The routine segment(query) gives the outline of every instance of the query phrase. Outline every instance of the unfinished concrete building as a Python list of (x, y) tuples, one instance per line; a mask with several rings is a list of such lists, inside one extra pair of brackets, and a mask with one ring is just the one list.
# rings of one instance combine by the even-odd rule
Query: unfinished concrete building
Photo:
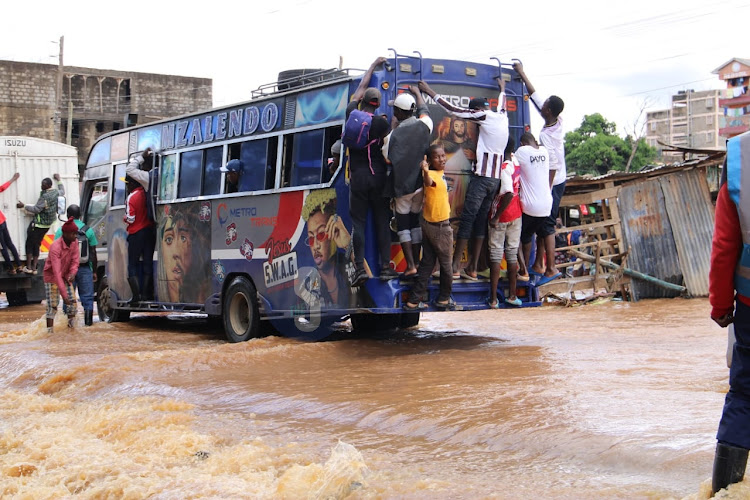
[(102, 134), (132, 125), (212, 108), (212, 79), (65, 66), (61, 68), (57, 65), (8, 61), (0, 61), (0, 129), (4, 135), (28, 136), (69, 143), (78, 148), (80, 169), (84, 165), (91, 145)]

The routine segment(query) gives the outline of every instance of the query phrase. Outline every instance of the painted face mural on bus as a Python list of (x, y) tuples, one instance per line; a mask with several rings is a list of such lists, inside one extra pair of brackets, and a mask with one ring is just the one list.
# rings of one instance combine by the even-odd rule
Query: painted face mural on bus
[(323, 307), (329, 306), (349, 307), (352, 292), (350, 278), (354, 270), (352, 259), (346, 260), (346, 251), (351, 241), (351, 236), (340, 217), (336, 213), (337, 201), (335, 188), (312, 191), (307, 197), (302, 210), (302, 216), (306, 223), (306, 244), (309, 248), (316, 268), (299, 277), (303, 282), (302, 299), (310, 305), (316, 301)]
[(210, 253), (210, 224), (200, 219), (201, 202), (193, 202), (183, 204), (165, 205), (160, 218), (157, 244), (159, 253), (158, 271), (158, 299), (163, 302), (198, 303), (204, 302), (210, 289), (211, 276)]

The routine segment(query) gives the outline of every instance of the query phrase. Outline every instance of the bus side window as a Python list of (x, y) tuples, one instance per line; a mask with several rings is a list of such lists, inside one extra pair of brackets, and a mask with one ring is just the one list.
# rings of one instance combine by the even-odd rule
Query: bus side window
[(333, 156), (331, 152), (331, 148), (336, 141), (341, 139), (342, 131), (342, 127), (337, 126), (335, 127), (330, 127), (326, 129), (326, 136), (324, 150), (324, 158), (326, 158), (322, 176), (321, 182), (325, 183), (329, 182), (332, 176), (333, 172), (330, 171), (329, 166), (333, 160)]
[(125, 176), (126, 164), (123, 163), (115, 165), (113, 184), (111, 207), (124, 206), (126, 199), (126, 185), (124, 180)]
[[(88, 198), (83, 219), (84, 223), (93, 228), (102, 223), (106, 215), (108, 196), (107, 198), (108, 184), (106, 181), (100, 181), (92, 184), (90, 182), (84, 189), (84, 196)], [(100, 239), (105, 235), (98, 236), (100, 246), (105, 246), (107, 242)]]
[(210, 195), (219, 194), (221, 189), (221, 171), (220, 171), (222, 159), (223, 149), (222, 147), (216, 147), (205, 150), (205, 167), (203, 173), (203, 186), (202, 195)]
[(323, 151), (325, 140), (325, 129), (318, 129), (294, 134), (292, 159), (289, 178), (290, 186), (303, 186), (320, 184), (324, 162)]
[(169, 201), (173, 200), (175, 196), (176, 176), (176, 154), (172, 154), (162, 157), (162, 161), (160, 173), (159, 194), (159, 200)]
[(266, 188), (265, 184), (268, 152), (269, 143), (268, 139), (260, 139), (243, 142), (241, 146), (240, 159), (243, 164), (243, 169), (239, 181), (239, 191), (243, 192), (264, 190)]
[(178, 198), (184, 198), (198, 196), (200, 193), (202, 175), (201, 175), (203, 150), (196, 150), (182, 153), (180, 157), (180, 167), (178, 187)]

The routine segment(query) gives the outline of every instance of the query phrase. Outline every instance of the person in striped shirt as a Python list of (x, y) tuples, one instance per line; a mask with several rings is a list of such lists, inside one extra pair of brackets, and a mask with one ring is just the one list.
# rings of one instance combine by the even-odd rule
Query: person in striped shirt
[(455, 116), (477, 123), (479, 127), (479, 134), (473, 174), (467, 189), (457, 235), (452, 266), (454, 279), (458, 277), (461, 257), (470, 237), (474, 237), (471, 254), (467, 265), (461, 276), (473, 280), (477, 279), (476, 269), (480, 251), (487, 232), (489, 208), (499, 186), (504, 153), (509, 135), (509, 125), (505, 105), (505, 83), (501, 78), (497, 78), (500, 91), (497, 111), (492, 111), (486, 98), (472, 98), (468, 109), (455, 106), (439, 96), (423, 81), (419, 81), (419, 89), (431, 97), (439, 105)]

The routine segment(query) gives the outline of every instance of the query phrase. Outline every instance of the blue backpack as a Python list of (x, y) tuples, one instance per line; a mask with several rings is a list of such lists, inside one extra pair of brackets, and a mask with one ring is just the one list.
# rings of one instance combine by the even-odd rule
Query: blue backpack
[(355, 109), (350, 114), (345, 124), (342, 136), (342, 144), (347, 147), (354, 149), (364, 149), (374, 142), (369, 140), (369, 133), (372, 123), (372, 114), (367, 112)]

